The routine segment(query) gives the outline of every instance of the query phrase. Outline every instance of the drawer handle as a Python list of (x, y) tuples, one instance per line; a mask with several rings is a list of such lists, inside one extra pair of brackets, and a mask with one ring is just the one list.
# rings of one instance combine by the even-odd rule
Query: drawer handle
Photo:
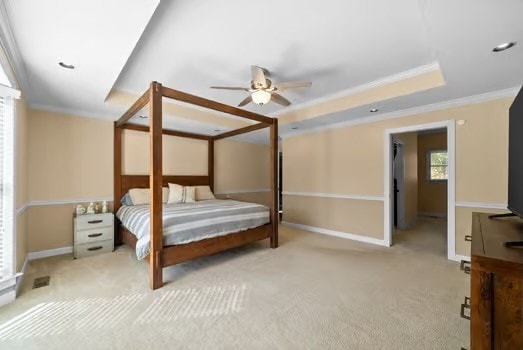
[(101, 219), (97, 220), (93, 220), (86, 222), (89, 224), (94, 224), (101, 223), (104, 221)]
[(93, 238), (98, 237), (103, 235), (103, 233), (92, 233), (94, 234), (89, 234), (88, 236), (89, 238)]
[(103, 246), (95, 246), (97, 247), (93, 247), (86, 249), (89, 251), (94, 251), (99, 250), (103, 248)]
[(461, 260), (460, 266), (460, 270), (464, 271), (466, 274), (470, 274), (471, 272), (470, 262), (465, 260)]
[(472, 236), (470, 235), (465, 235), (465, 241), (470, 242), (472, 241)]
[(462, 304), (461, 303), (461, 307), (460, 316), (465, 319), (470, 320), (470, 316), (465, 314), (465, 309), (469, 309), (470, 311), (470, 305)]

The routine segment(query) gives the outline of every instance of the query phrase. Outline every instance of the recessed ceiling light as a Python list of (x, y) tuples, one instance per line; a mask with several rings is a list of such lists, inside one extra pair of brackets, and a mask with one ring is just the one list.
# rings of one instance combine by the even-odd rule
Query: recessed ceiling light
[(374, 113), (379, 111), (379, 109), (375, 108), (373, 108), (369, 110), (371, 111), (369, 112)]
[(139, 115), (139, 118), (146, 119), (149, 117), (145, 115)]
[(494, 52), (498, 52), (506, 50), (516, 45), (516, 42), (507, 42), (502, 44), (501, 44), (497, 46), (493, 49)]
[(215, 132), (220, 132), (222, 130), (218, 129), (214, 129)]
[(296, 126), (294, 126), (290, 128), (293, 130), (296, 130), (300, 128)]
[(67, 64), (63, 62), (59, 62), (58, 64), (62, 67), (68, 69), (75, 69), (75, 66), (73, 65)]

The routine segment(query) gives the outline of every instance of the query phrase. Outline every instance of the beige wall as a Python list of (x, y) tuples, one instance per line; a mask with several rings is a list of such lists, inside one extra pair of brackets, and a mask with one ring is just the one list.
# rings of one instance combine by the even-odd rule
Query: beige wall
[(36, 110), (30, 110), (29, 123), (29, 192), (31, 201), (44, 201), (77, 198), (91, 198), (111, 196), (113, 183), (112, 178), (113, 159), (112, 144), (113, 134), (111, 122), (98, 119), (85, 118)]
[[(27, 248), (29, 252), (72, 246), (72, 215), (75, 204), (53, 204), (53, 201), (111, 197), (113, 192), (113, 122), (37, 110), (30, 110), (28, 127), (29, 177), (29, 198), (34, 203), (40, 201), (49, 202), (44, 205), (32, 205), (27, 211)], [(215, 176), (216, 191), (225, 193), (232, 191), (229, 197), (241, 200), (247, 200), (264, 204), (269, 202), (269, 194), (265, 192), (248, 192), (268, 188), (268, 146), (223, 140), (216, 143), (215, 150)], [(206, 141), (168, 136), (164, 138), (163, 166), (165, 174), (188, 175), (207, 175), (208, 157), (208, 145)], [(149, 143), (148, 134), (134, 131), (125, 131), (123, 137), (123, 170), (125, 174), (147, 174), (149, 162)]]
[(236, 193), (232, 193), (224, 194), (220, 193), (216, 195), (217, 198), (222, 199), (231, 199), (241, 201), (261, 204), (270, 207), (271, 203), (270, 191), (264, 191), (262, 192), (256, 192)]
[(250, 189), (268, 189), (270, 169), (269, 164), (269, 149), (268, 145), (241, 142), (226, 140), (220, 140), (215, 143), (215, 186), (216, 192), (221, 192), (236, 191)]
[[(208, 171), (208, 141), (170, 136), (163, 136), (163, 173), (167, 175), (207, 175)], [(149, 134), (143, 132), (124, 130), (122, 141), (123, 149), (123, 164), (122, 169), (124, 174), (149, 174)]]
[(355, 233), (373, 238), (382, 239), (383, 235), (383, 207), (381, 202), (375, 201), (314, 197), (300, 196), (285, 196), (284, 201), (284, 221), (293, 223), (349, 233)]
[(242, 201), (257, 203), (269, 206), (270, 202), (269, 183), (270, 165), (269, 149), (268, 145), (249, 143), (227, 140), (220, 140), (215, 143), (215, 192), (219, 193), (218, 198), (229, 198)]
[[(15, 170), (16, 168), (16, 208), (20, 209), (24, 207), (28, 200), (28, 150), (27, 145), (28, 115), (25, 100), (26, 99), (22, 98), (16, 101), (15, 109), (16, 139)], [(17, 216), (16, 225), (16, 267), (17, 271), (21, 271), (23, 265), (27, 255), (27, 248), (26, 241), (27, 231), (26, 227), (27, 213), (23, 211)]]
[(418, 161), (419, 165), (418, 170), (418, 209), (421, 214), (428, 215), (447, 216), (447, 181), (429, 181), (427, 171), (427, 151), (447, 150), (447, 136), (446, 132), (433, 133), (418, 135)]
[(398, 140), (403, 144), (404, 172), (404, 192), (405, 194), (404, 227), (398, 227), (401, 229), (405, 229), (414, 225), (416, 222), (418, 214), (418, 158), (417, 133), (405, 133), (394, 135), (394, 139)]
[[(507, 202), (508, 142), (508, 108), (514, 99), (506, 98), (479, 104), (468, 105), (416, 115), (318, 132), (284, 139), (283, 147), (285, 154), (283, 185), (284, 191), (299, 192), (317, 192), (347, 195), (375, 196), (384, 197), (384, 131), (388, 129), (439, 121), (463, 119), (467, 121), (466, 125), (456, 127), (456, 201), (499, 204)], [(317, 227), (325, 227), (325, 222), (320, 212), (301, 213), (296, 200), (290, 194), (284, 197), (284, 220)], [(346, 225), (340, 225), (337, 230), (363, 236), (374, 237), (364, 230), (356, 229), (348, 223), (361, 221), (362, 210), (338, 211)], [(383, 222), (383, 200), (377, 200), (372, 204), (381, 209), (366, 213), (370, 222)], [(312, 197), (308, 199), (310, 203), (338, 202), (340, 199)], [(456, 227), (462, 227), (471, 218), (457, 215)], [(469, 255), (468, 246), (457, 246), (456, 254)], [(465, 233), (456, 229), (456, 242), (462, 241)], [(356, 200), (356, 204), (365, 207), (369, 205), (368, 200)], [(383, 227), (379, 234), (383, 238)], [(329, 204), (334, 208), (338, 204)]]

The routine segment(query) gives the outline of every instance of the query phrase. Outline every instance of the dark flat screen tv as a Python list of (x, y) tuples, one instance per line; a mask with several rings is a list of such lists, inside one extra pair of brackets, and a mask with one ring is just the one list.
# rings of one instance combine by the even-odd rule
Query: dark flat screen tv
[(523, 88), (522, 88), (510, 108), (509, 113), (509, 163), (508, 208), (511, 211), (515, 214), (523, 218)]

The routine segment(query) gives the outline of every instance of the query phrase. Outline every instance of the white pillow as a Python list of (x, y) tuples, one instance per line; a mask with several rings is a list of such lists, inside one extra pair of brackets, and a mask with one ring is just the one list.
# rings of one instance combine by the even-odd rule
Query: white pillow
[(196, 201), (206, 200), (210, 200), (215, 199), (215, 197), (210, 189), (210, 186), (195, 186), (195, 195)]
[[(133, 204), (134, 205), (150, 204), (150, 192), (149, 188), (134, 188), (129, 190), (129, 195)], [(162, 190), (162, 203), (167, 203), (167, 202), (169, 195), (169, 188), (167, 187), (163, 187)]]
[(195, 203), (195, 188), (188, 186), (182, 186), (177, 184), (173, 184), (169, 183), (169, 194), (167, 203)]

